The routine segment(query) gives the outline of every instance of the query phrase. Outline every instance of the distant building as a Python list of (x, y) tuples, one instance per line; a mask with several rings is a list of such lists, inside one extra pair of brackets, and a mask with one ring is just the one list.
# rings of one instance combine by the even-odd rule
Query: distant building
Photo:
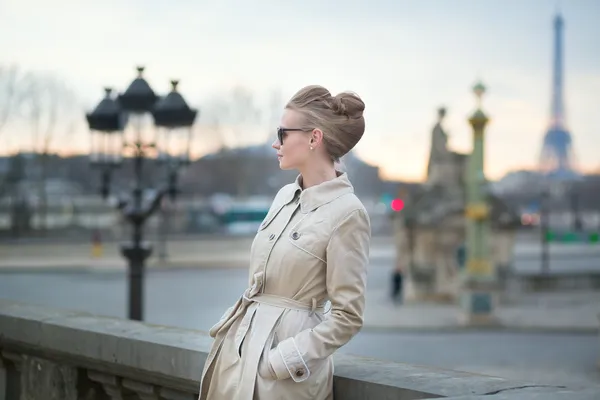
[[(193, 187), (192, 191), (208, 195), (215, 193), (225, 193), (238, 196), (267, 195), (273, 195), (283, 186), (293, 181), (297, 175), (298, 171), (282, 171), (279, 167), (274, 151), (269, 144), (260, 144), (252, 146), (222, 150), (205, 156), (194, 162), (186, 176), (182, 178), (182, 182)], [(357, 195), (368, 197), (379, 197), (383, 192), (383, 182), (379, 176), (379, 168), (368, 164), (361, 160), (353, 151), (342, 158), (341, 168), (347, 172), (355, 188)]]
[(536, 171), (522, 170), (507, 173), (505, 176), (495, 182), (490, 182), (490, 188), (495, 195), (502, 196), (509, 195), (515, 193), (533, 193), (538, 194), (541, 192), (543, 185), (543, 174)]

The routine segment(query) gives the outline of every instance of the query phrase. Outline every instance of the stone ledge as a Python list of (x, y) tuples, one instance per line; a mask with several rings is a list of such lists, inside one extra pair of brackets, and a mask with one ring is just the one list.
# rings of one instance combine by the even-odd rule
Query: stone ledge
[(488, 395), (481, 395), (465, 396), (446, 398), (449, 400), (598, 400), (600, 397), (600, 389), (586, 389), (580, 390), (558, 389), (551, 389), (545, 390), (542, 388), (524, 388), (522, 389), (511, 389), (496, 394)]
[[(93, 315), (82, 312), (56, 309), (8, 301), (0, 299), (0, 346), (1, 350), (46, 358), (59, 364), (69, 365), (112, 374), (139, 382), (150, 382), (155, 385), (188, 393), (197, 393), (202, 368), (212, 341), (207, 333)], [(446, 397), (475, 396), (497, 393), (518, 387), (537, 386), (526, 382), (516, 382), (489, 376), (389, 362), (340, 354), (336, 356), (335, 389), (336, 397), (349, 400), (358, 399), (399, 399), (404, 400)]]

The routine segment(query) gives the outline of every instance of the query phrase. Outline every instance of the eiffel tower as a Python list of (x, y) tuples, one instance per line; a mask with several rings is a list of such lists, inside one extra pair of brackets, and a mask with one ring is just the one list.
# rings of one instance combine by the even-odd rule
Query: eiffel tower
[(552, 91), (551, 118), (548, 130), (545, 135), (539, 162), (539, 170), (552, 180), (569, 180), (576, 179), (579, 175), (575, 170), (572, 137), (566, 126), (563, 93), (564, 86), (563, 75), (563, 30), (564, 22), (561, 15), (558, 13), (554, 19), (554, 49), (553, 70)]

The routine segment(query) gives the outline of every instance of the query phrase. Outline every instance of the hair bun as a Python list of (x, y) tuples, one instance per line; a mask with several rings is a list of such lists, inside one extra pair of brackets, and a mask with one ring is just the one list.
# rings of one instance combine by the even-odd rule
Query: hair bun
[(331, 107), (333, 112), (338, 115), (345, 115), (347, 116), (346, 106), (340, 98), (336, 96), (337, 97), (332, 97), (332, 102)]
[(286, 108), (302, 114), (302, 127), (311, 130), (317, 127), (323, 131), (323, 143), (328, 156), (334, 161), (338, 160), (354, 148), (361, 139), (365, 131), (365, 120), (363, 116), (365, 105), (357, 94), (350, 92), (343, 92), (333, 97), (325, 87), (317, 85), (310, 85), (301, 89), (288, 101)]
[(349, 118), (354, 119), (362, 118), (365, 107), (364, 103), (357, 94), (349, 92), (342, 92), (332, 98), (332, 110), (335, 114), (340, 115), (344, 115)]

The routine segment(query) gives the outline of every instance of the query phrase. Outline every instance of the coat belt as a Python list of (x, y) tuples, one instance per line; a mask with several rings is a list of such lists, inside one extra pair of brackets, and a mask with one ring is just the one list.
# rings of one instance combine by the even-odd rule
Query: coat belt
[(237, 318), (246, 313), (248, 306), (252, 303), (262, 303), (281, 308), (310, 312), (312, 316), (316, 312), (324, 312), (324, 304), (317, 304), (316, 298), (312, 298), (310, 303), (301, 302), (293, 299), (274, 295), (261, 293), (263, 282), (264, 273), (262, 271), (254, 275), (252, 285), (248, 287), (227, 315), (216, 325), (210, 331), (210, 336), (215, 337), (219, 332), (226, 331)]
[(311, 303), (301, 302), (293, 299), (269, 294), (258, 294), (248, 299), (244, 294), (244, 299), (249, 302), (253, 302), (262, 303), (281, 308), (290, 309), (301, 311), (308, 311), (312, 314), (316, 312), (324, 312), (324, 304), (317, 305), (317, 299), (313, 298)]
[(277, 307), (302, 311), (310, 311), (311, 313), (324, 311), (324, 304), (317, 305), (317, 300), (313, 297), (311, 303), (304, 303), (290, 298), (262, 293), (264, 282), (264, 272), (262, 271), (257, 273), (253, 277), (253, 284), (242, 294), (242, 301), (246, 307), (252, 302), (263, 303)]
[(257, 340), (261, 347), (252, 349), (249, 355), (250, 359), (248, 361), (249, 369), (244, 371), (251, 379), (243, 381), (249, 386), (243, 388), (242, 392), (253, 393), (259, 359), (272, 329), (264, 329), (270, 325), (274, 326), (280, 315), (287, 309), (295, 310), (313, 313), (324, 311), (324, 304), (317, 304), (316, 298), (312, 298), (310, 303), (298, 301), (293, 299), (274, 295), (261, 293), (263, 285), (263, 271), (253, 275), (253, 283), (240, 297), (235, 304), (210, 331), (210, 335), (216, 339), (209, 354), (204, 368), (203, 377), (200, 389), (201, 397), (204, 392), (204, 375), (210, 367), (218, 350), (223, 342), (226, 334), (233, 323), (238, 318), (243, 317), (234, 336), (235, 348), (241, 350), (242, 343), (248, 332), (252, 319), (257, 311), (257, 307), (250, 307), (251, 303), (263, 304), (282, 309), (278, 313), (272, 310), (261, 316), (259, 334), (252, 340)]

